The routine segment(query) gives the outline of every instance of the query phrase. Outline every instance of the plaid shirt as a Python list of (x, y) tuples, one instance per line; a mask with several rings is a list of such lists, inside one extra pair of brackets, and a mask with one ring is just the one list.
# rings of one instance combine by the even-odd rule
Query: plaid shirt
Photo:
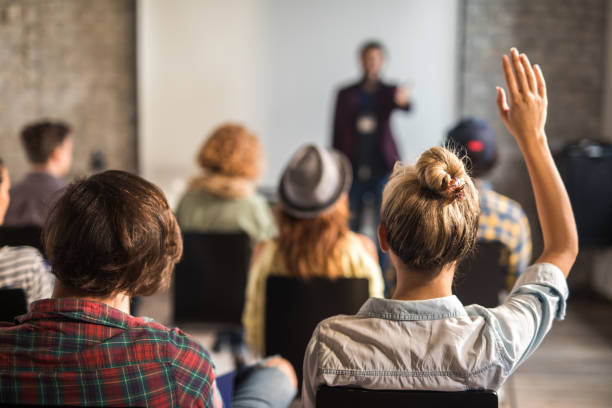
[(221, 407), (222, 403), (215, 382), (214, 366), (206, 349), (178, 329), (169, 329), (147, 318), (136, 318), (102, 303), (67, 298), (42, 300), (32, 304), (29, 313), (16, 318), (16, 324), (0, 323), (0, 402), (20, 404), (99, 406)]
[(483, 181), (480, 187), (480, 211), (478, 238), (485, 241), (499, 241), (507, 248), (507, 255), (504, 259), (507, 263), (508, 274), (506, 284), (507, 290), (511, 290), (517, 278), (530, 263), (532, 247), (529, 222), (520, 204), (492, 190), (489, 182)]

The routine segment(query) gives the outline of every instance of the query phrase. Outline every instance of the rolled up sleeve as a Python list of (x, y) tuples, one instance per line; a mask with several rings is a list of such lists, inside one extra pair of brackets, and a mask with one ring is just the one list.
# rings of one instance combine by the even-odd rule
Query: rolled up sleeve
[(531, 266), (518, 278), (511, 292), (502, 305), (490, 310), (490, 322), (499, 341), (500, 357), (506, 368), (506, 374), (510, 374), (527, 358), (537, 349), (550, 329), (555, 319), (562, 320), (565, 315), (567, 298), (569, 293), (565, 277), (559, 268), (549, 263), (540, 263)]

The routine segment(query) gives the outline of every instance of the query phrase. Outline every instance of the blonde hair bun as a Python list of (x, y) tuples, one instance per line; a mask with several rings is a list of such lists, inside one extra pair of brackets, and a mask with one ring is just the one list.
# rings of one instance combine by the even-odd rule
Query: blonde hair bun
[(417, 161), (416, 168), (419, 183), (421, 187), (449, 200), (457, 198), (461, 198), (466, 182), (469, 178), (466, 172), (464, 164), (453, 152), (441, 147), (434, 147), (424, 152)]
[(386, 227), (388, 242), (393, 253), (398, 256), (405, 265), (412, 269), (427, 272), (429, 276), (436, 276), (444, 265), (460, 260), (469, 254), (476, 243), (479, 213), (479, 195), (462, 162), (453, 152), (442, 147), (434, 147), (424, 152), (414, 166), (397, 164), (384, 190), (381, 211), (381, 224)]

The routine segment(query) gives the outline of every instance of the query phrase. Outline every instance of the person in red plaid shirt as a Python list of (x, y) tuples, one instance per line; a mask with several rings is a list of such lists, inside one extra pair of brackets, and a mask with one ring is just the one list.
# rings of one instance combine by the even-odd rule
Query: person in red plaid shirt
[[(28, 314), (18, 316), (13, 323), (0, 323), (0, 402), (13, 404), (100, 406), (223, 407), (215, 379), (214, 365), (207, 350), (179, 329), (169, 329), (147, 318), (129, 315), (129, 297), (149, 295), (168, 285), (175, 264), (182, 255), (182, 241), (179, 228), (163, 194), (157, 187), (137, 176), (122, 171), (107, 171), (73, 183), (52, 210), (43, 229), (45, 247), (56, 281), (53, 297), (32, 303)], [(251, 368), (236, 387), (232, 403), (233, 407), (286, 407), (295, 395), (295, 374), (287, 361), (277, 358)]]

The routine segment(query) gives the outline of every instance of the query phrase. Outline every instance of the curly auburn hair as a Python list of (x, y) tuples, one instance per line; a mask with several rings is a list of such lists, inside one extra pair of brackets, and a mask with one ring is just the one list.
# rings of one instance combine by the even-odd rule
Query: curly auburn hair
[(307, 279), (315, 276), (319, 277), (334, 278), (341, 276), (342, 270), (340, 248), (338, 244), (348, 231), (348, 222), (350, 215), (347, 197), (345, 193), (338, 201), (333, 208), (312, 219), (298, 219), (283, 211), (281, 206), (277, 207), (276, 212), (278, 227), (277, 249), (276, 253), (277, 259), (287, 270), (290, 276), (303, 279)]
[(121, 171), (107, 171), (72, 183), (53, 207), (45, 224), (42, 233), (45, 250), (55, 275), (65, 285), (82, 293), (99, 297), (108, 296), (123, 292), (130, 296), (147, 296), (168, 285), (174, 266), (182, 256), (182, 239), (177, 222), (162, 192), (158, 187), (135, 175)]
[(230, 176), (248, 178), (246, 179), (255, 180), (259, 177), (262, 159), (262, 148), (260, 142), (256, 136), (243, 126), (238, 124), (228, 123), (221, 126), (214, 130), (201, 148), (197, 156), (197, 162), (202, 168)]

